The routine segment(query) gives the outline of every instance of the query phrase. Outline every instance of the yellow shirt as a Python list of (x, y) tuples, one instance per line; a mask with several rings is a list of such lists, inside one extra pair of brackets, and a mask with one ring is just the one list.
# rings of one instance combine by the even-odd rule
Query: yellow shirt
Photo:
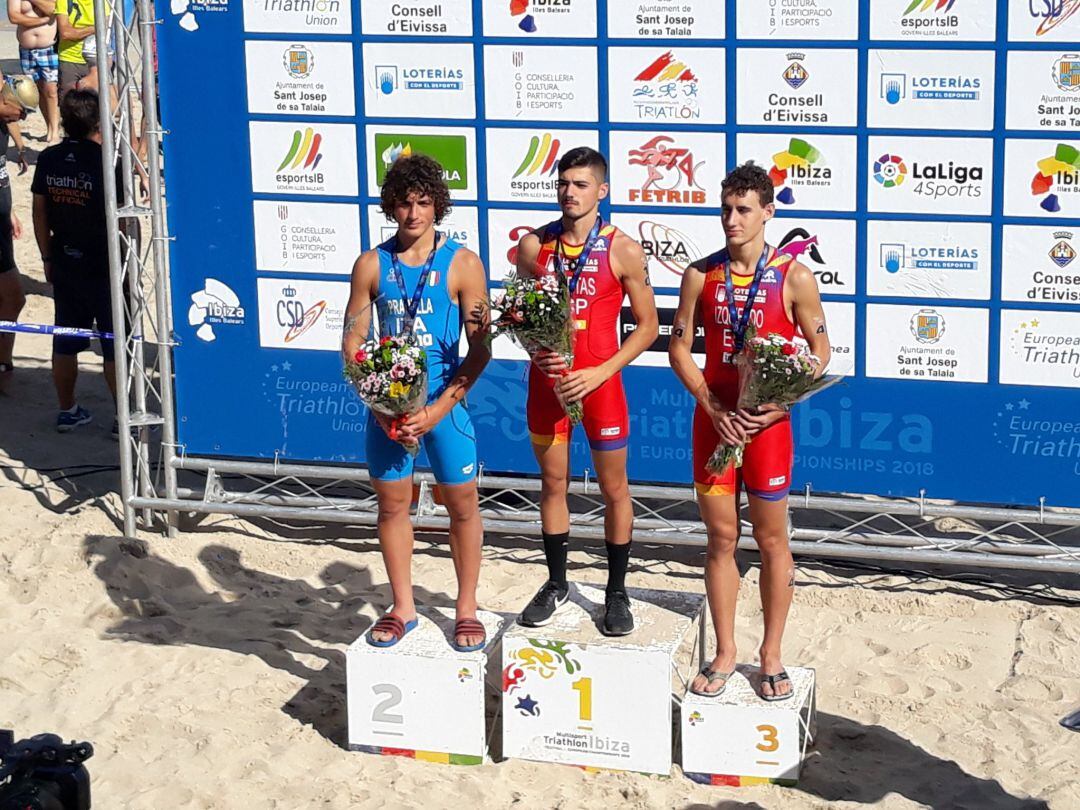
[[(71, 25), (75, 27), (93, 26), (95, 22), (94, 7), (94, 0), (58, 0), (56, 7), (56, 14), (66, 14)], [(83, 53), (84, 40), (67, 40), (61, 39), (58, 48), (58, 59), (63, 62), (85, 64), (86, 60)]]

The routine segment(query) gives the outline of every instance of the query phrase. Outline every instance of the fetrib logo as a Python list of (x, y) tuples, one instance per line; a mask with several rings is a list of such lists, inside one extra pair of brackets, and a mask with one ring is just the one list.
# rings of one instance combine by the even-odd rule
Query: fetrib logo
[(697, 174), (704, 161), (696, 162), (693, 152), (687, 147), (677, 146), (674, 137), (666, 135), (660, 135), (651, 139), (640, 148), (629, 150), (628, 165), (645, 167), (647, 175), (645, 181), (639, 189), (630, 188), (629, 197), (632, 202), (642, 202), (684, 204), (704, 204), (707, 196), (697, 181)]
[(292, 143), (281, 163), (275, 171), (279, 173), (287, 167), (291, 170), (314, 171), (321, 161), (322, 155), (320, 151), (322, 135), (314, 131), (310, 126), (303, 130), (295, 130)]

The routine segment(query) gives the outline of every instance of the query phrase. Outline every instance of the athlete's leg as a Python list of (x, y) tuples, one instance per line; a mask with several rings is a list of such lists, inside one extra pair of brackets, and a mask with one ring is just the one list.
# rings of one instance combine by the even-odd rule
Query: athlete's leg
[[(627, 447), (612, 450), (603, 450), (593, 449), (592, 456), (605, 506), (604, 522), (606, 542), (613, 545), (628, 545), (631, 541), (633, 521), (633, 509), (627, 475)], [(621, 573), (625, 575), (625, 567)]]
[(50, 73), (43, 71), (42, 76), (37, 82), (39, 90), (41, 109), (47, 126), (46, 143), (50, 144), (59, 139), (58, 84), (57, 70), (53, 68)]
[(545, 542), (545, 552), (548, 558), (549, 579), (565, 583), (566, 555), (566, 537), (569, 531), (569, 513), (567, 499), (569, 480), (569, 442), (543, 444), (533, 443), (533, 450), (540, 469), (541, 480), (540, 510), (542, 531), (545, 536), (562, 538), (556, 547)]
[[(454, 485), (440, 484), (440, 492), (450, 518), (449, 540), (457, 579), (457, 594), (455, 608), (457, 619), (476, 618), (477, 608), (477, 590), (482, 553), (483, 529), (479, 508), (476, 481)], [(459, 646), (471, 646), (483, 642), (483, 635), (463, 634), (456, 639)]]
[[(412, 475), (395, 480), (371, 479), (378, 501), (377, 527), (381, 553), (391, 588), (393, 601), (392, 613), (406, 623), (417, 617), (413, 594), (411, 576), (411, 564), (413, 545), (413, 532), (410, 520), (410, 508), (412, 497)], [(371, 633), (374, 641), (387, 641), (393, 637), (390, 632)]]
[[(775, 501), (749, 494), (749, 517), (752, 524), (755, 541), (761, 554), (762, 564), (760, 591), (764, 617), (764, 636), (760, 650), (761, 670), (763, 674), (773, 675), (783, 671), (781, 656), (782, 637), (793, 597), (794, 579), (794, 566), (788, 540), (788, 521), (787, 496)], [(791, 690), (791, 681), (781, 681), (776, 684), (775, 694), (784, 695)], [(762, 689), (765, 695), (774, 694), (773, 689), (769, 684), (763, 684)]]
[(52, 358), (52, 373), (60, 410), (69, 410), (76, 405), (75, 390), (78, 373), (78, 361), (77, 354), (59, 354), (54, 351)]
[[(17, 321), (26, 301), (18, 270), (13, 268), (6, 271), (0, 267), (0, 320)], [(15, 333), (0, 333), (0, 392), (6, 388), (13, 374), (12, 367)]]

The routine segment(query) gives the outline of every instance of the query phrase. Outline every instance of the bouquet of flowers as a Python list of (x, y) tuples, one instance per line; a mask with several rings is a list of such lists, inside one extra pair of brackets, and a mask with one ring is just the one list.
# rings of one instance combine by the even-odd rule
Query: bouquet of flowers
[[(790, 341), (773, 332), (766, 337), (758, 337), (751, 328), (747, 334), (743, 350), (736, 358), (739, 375), (739, 395), (737, 405), (740, 409), (753, 410), (769, 403), (788, 408), (840, 380), (840, 375), (816, 377), (816, 371), (821, 361), (805, 347)], [(742, 466), (745, 444), (731, 445), (720, 443), (705, 466), (712, 472), (720, 473), (732, 463), (737, 468)]]
[[(570, 313), (570, 293), (565, 278), (558, 274), (546, 274), (536, 277), (526, 277), (511, 273), (504, 281), (504, 295), (493, 302), (492, 307), (499, 315), (491, 323), (493, 333), (506, 333), (531, 354), (541, 351), (551, 351), (561, 356), (567, 367), (561, 375), (566, 377), (573, 362), (573, 331)], [(563, 406), (571, 422), (576, 425), (581, 423), (583, 412), (580, 402), (570, 403), (562, 402)]]
[[(352, 385), (362, 400), (373, 412), (389, 417), (393, 420), (389, 436), (397, 442), (397, 430), (404, 419), (421, 408), (427, 402), (428, 384), (428, 365), (425, 351), (411, 332), (398, 336), (386, 336), (378, 340), (367, 340), (350, 356), (346, 353), (344, 365), (344, 376)], [(419, 452), (419, 444), (415, 442), (402, 442), (413, 456)]]

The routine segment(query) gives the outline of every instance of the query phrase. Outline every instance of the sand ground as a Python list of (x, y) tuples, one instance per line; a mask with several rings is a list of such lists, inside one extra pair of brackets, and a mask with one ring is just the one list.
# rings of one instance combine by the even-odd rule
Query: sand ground
[[(819, 737), (798, 787), (717, 788), (692, 784), (675, 767), (669, 779), (507, 760), (468, 769), (346, 751), (345, 649), (388, 604), (388, 591), (375, 542), (367, 532), (341, 527), (292, 528), (214, 518), (191, 524), (177, 541), (153, 536), (125, 540), (119, 530), (115, 444), (107, 437), (111, 414), (97, 356), (87, 356), (80, 398), (97, 416), (95, 423), (69, 436), (55, 434), (48, 338), (19, 336), (15, 389), (0, 401), (0, 727), (14, 727), (20, 736), (45, 731), (94, 742), (91, 774), (96, 808), (424, 808), (453, 806), (555, 808), (855, 808), (1080, 808), (1080, 735), (1060, 728), (1058, 718), (1080, 705), (1080, 609), (1005, 596), (992, 589), (802, 565), (785, 647), (786, 663), (816, 667), (819, 681)], [(486, 548), (480, 596), (485, 608), (516, 613), (544, 577), (537, 546), (494, 540)], [(701, 591), (700, 554), (641, 548), (629, 580), (636, 586)], [(53, 308), (29, 230), (29, 174), (14, 178), (15, 200), (28, 231), (17, 248), (29, 301), (22, 320), (50, 323)], [(414, 572), (420, 602), (452, 605), (453, 571), (444, 537), (418, 541)], [(741, 595), (738, 634), (744, 660), (753, 662), (761, 622), (752, 564)], [(602, 583), (603, 560), (593, 548), (572, 553), (573, 578)], [(31, 149), (44, 126), (37, 116), (29, 121)]]

